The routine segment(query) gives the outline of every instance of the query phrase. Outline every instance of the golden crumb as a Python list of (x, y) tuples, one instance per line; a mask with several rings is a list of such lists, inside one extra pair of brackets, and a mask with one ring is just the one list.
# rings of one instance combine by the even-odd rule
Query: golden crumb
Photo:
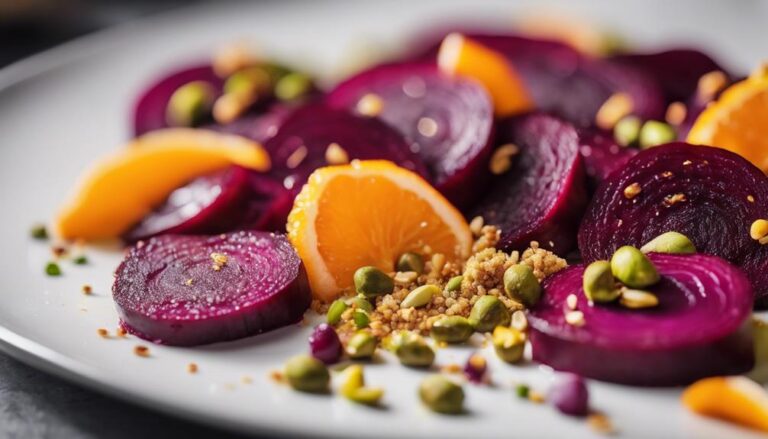
[(452, 374), (461, 373), (463, 369), (459, 364), (454, 363), (450, 363), (445, 365), (440, 369), (440, 371), (445, 373)]
[(251, 377), (246, 375), (241, 377), (241, 383), (246, 384), (251, 384), (253, 383), (253, 379)]
[(489, 170), (495, 175), (499, 175), (504, 173), (510, 169), (512, 164), (512, 158), (519, 153), (519, 147), (514, 144), (510, 143), (501, 146), (494, 151), (489, 163)]
[(271, 379), (276, 382), (283, 382), (284, 380), (284, 376), (282, 372), (281, 371), (273, 370), (275, 371), (271, 371), (269, 375), (270, 379)]
[(615, 434), (616, 430), (608, 417), (600, 413), (589, 414), (586, 421), (588, 426), (596, 432), (601, 434), (610, 435)]
[(192, 286), (194, 281), (192, 278), (190, 278), (186, 280), (185, 283), (186, 286)]
[(92, 293), (92, 289), (91, 285), (87, 284), (85, 284), (82, 286), (82, 290), (83, 294), (87, 295), (91, 295)]
[(665, 206), (670, 207), (679, 202), (683, 202), (687, 200), (685, 194), (679, 193), (673, 195), (669, 195), (665, 197), (664, 202)]
[(218, 77), (225, 78), (242, 69), (256, 63), (256, 56), (247, 42), (241, 41), (230, 43), (222, 47), (215, 52), (211, 62), (213, 69)]
[(192, 362), (187, 365), (187, 372), (191, 374), (196, 374), (198, 371), (198, 366), (196, 363)]
[(122, 327), (121, 326), (116, 329), (116, 335), (120, 337), (124, 337), (127, 335), (127, 331)]
[(596, 126), (605, 130), (612, 130), (618, 121), (632, 113), (634, 107), (634, 103), (630, 95), (623, 93), (615, 93), (606, 100), (599, 109), (595, 117)]
[(537, 391), (531, 390), (528, 395), (528, 400), (535, 403), (540, 404), (544, 403), (546, 400), (544, 394), (541, 393)]
[(481, 233), (482, 229), (484, 225), (484, 218), (481, 216), (476, 216), (470, 221), (469, 226), (470, 230), (475, 238), (479, 237)]
[(672, 102), (668, 107), (666, 111), (665, 119), (668, 123), (672, 125), (677, 126), (681, 125), (685, 121), (687, 114), (687, 108), (685, 104), (681, 102)]
[(149, 348), (143, 345), (138, 345), (134, 347), (134, 354), (140, 357), (149, 357), (150, 353)]
[(379, 95), (371, 93), (363, 95), (357, 103), (356, 108), (358, 113), (364, 116), (374, 117), (379, 115), (383, 111), (384, 103), (383, 99)]
[(103, 328), (98, 328), (97, 330), (97, 334), (101, 337), (105, 338), (109, 337), (109, 332), (107, 329)]
[(625, 198), (629, 199), (633, 199), (633, 198), (641, 193), (642, 189), (638, 182), (636, 182), (631, 184), (626, 187), (625, 188), (623, 192)]
[(302, 145), (295, 150), (290, 154), (286, 160), (286, 166), (290, 169), (294, 169), (300, 165), (304, 160), (308, 154), (308, 150), (306, 146)]
[(212, 259), (214, 263), (220, 265), (224, 265), (228, 262), (228, 258), (225, 254), (216, 252), (214, 252), (210, 254), (210, 258)]
[(333, 165), (338, 165), (345, 164), (349, 163), (349, 156), (346, 150), (342, 148), (339, 144), (334, 142), (329, 145), (326, 150), (325, 155), (325, 159), (328, 164)]
[(697, 88), (697, 92), (700, 99), (704, 101), (709, 101), (715, 98), (715, 97), (728, 83), (728, 77), (723, 71), (712, 71), (701, 76), (698, 81)]
[(748, 202), (753, 203), (754, 203), (755, 199), (753, 195), (748, 195), (747, 198)]

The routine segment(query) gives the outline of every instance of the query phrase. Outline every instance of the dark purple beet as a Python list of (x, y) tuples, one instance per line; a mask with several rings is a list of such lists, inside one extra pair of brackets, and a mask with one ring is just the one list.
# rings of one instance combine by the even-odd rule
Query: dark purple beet
[[(310, 290), (303, 265), (285, 236), (263, 232), (236, 232), (227, 235), (200, 236), (164, 235), (139, 243), (131, 249), (116, 271), (113, 287), (113, 296), (122, 325), (131, 333), (155, 343), (184, 346), (198, 345), (241, 338), (285, 326), (300, 321), (311, 301)], [(213, 253), (219, 253), (226, 256), (226, 262), (221, 264), (219, 270), (214, 269)]]
[(133, 126), (134, 136), (138, 136), (150, 131), (168, 127), (166, 116), (166, 107), (173, 93), (181, 86), (194, 81), (203, 81), (212, 85), (220, 95), (223, 85), (223, 80), (215, 75), (210, 65), (200, 65), (169, 72), (158, 79), (141, 94), (134, 107), (133, 116)]
[(254, 229), (272, 231), (283, 231), (292, 200), (292, 198), (280, 183), (264, 175), (235, 166), (223, 171), (197, 178), (186, 185), (174, 190), (162, 205), (149, 214), (124, 237), (129, 243), (161, 234), (212, 234), (226, 232), (238, 229)]
[(392, 128), (378, 119), (357, 116), (343, 109), (332, 109), (323, 104), (311, 104), (296, 110), (285, 119), (275, 135), (263, 143), (272, 158), (272, 168), (270, 175), (283, 182), (285, 187), (297, 192), (308, 177), (315, 169), (328, 165), (325, 155), (329, 145), (336, 142), (347, 154), (349, 159), (386, 159), (425, 176), (429, 174), (419, 156), (411, 151), (402, 136)]
[(338, 362), (342, 355), (343, 350), (341, 342), (338, 335), (333, 327), (323, 322), (315, 328), (309, 338), (310, 351), (312, 356), (326, 364), (332, 364)]
[(507, 250), (527, 248), (531, 241), (539, 241), (542, 246), (564, 256), (575, 245), (578, 224), (587, 202), (585, 178), (582, 159), (579, 153), (579, 139), (576, 129), (568, 123), (549, 115), (536, 114), (502, 121), (498, 127), (499, 138), (504, 143), (513, 143), (521, 149), (511, 169), (494, 180), (488, 193), (473, 210), (474, 214), (483, 216), (486, 223), (501, 227), (500, 248)]
[[(606, 179), (596, 192), (580, 226), (579, 235), (579, 246), (583, 260), (589, 262), (599, 259), (609, 259), (611, 254), (622, 245), (641, 246), (662, 233), (676, 231), (689, 237), (699, 252), (719, 256), (742, 268), (752, 282), (757, 306), (768, 306), (768, 248), (749, 237), (750, 226), (755, 220), (766, 217), (768, 210), (768, 178), (758, 168), (734, 153), (717, 148), (674, 143), (642, 151)], [(636, 182), (641, 191), (633, 197), (625, 196), (625, 189)]]
[(579, 151), (582, 157), (590, 189), (593, 191), (610, 173), (617, 169), (622, 167), (629, 159), (638, 153), (639, 149), (628, 147), (623, 147), (616, 143), (613, 137), (603, 132), (591, 129), (581, 129), (579, 132)]
[(205, 127), (205, 128), (220, 132), (242, 136), (253, 140), (257, 142), (262, 143), (275, 135), (283, 122), (290, 114), (292, 110), (289, 106), (283, 105), (276, 105), (271, 107), (268, 111), (262, 114), (247, 114), (230, 123), (225, 125), (217, 124), (212, 124)]
[(434, 178), (435, 185), (450, 201), (461, 207), (466, 207), (474, 201), (488, 179), (488, 162), (491, 151), (493, 135), (493, 109), (491, 99), (481, 85), (467, 78), (453, 77), (440, 73), (434, 63), (406, 63), (379, 66), (361, 73), (339, 84), (326, 98), (332, 107), (355, 110), (361, 98), (368, 94), (374, 94), (383, 100), (382, 112), (377, 116), (395, 128), (404, 135), (413, 151), (418, 153), (429, 168)]
[[(628, 66), (589, 57), (562, 43), (510, 35), (467, 32), (468, 37), (505, 55), (524, 79), (539, 109), (558, 115), (580, 126), (591, 126), (600, 107), (613, 93), (624, 92), (631, 97), (635, 105), (634, 113), (643, 119), (659, 119), (664, 115), (665, 105), (663, 94), (654, 80), (641, 71)], [(418, 58), (434, 61), (439, 46), (439, 41)]]
[[(582, 290), (583, 264), (572, 266), (545, 280), (543, 297), (529, 312), (530, 338), (534, 360), (557, 369), (604, 381), (643, 386), (667, 386), (682, 385), (709, 376), (742, 374), (750, 370), (754, 365), (753, 343), (749, 324), (753, 295), (750, 283), (741, 270), (719, 258), (700, 254), (689, 255), (649, 254), (662, 277), (661, 281), (650, 289), (660, 299), (657, 307), (640, 310), (624, 308), (616, 304), (590, 306)], [(566, 323), (564, 315), (569, 309), (565, 299), (572, 293), (578, 297), (577, 309), (584, 313), (584, 326), (577, 326)]]

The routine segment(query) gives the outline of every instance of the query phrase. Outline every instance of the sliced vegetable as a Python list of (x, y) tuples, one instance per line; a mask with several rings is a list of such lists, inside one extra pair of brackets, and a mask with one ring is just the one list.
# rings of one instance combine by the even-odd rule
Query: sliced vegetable
[(768, 304), (768, 248), (750, 236), (751, 224), (757, 219), (763, 218), (768, 210), (768, 178), (758, 169), (742, 158), (723, 149), (675, 143), (643, 151), (627, 162), (625, 166), (613, 173), (596, 192), (580, 226), (579, 245), (582, 257), (587, 262), (602, 259), (609, 259), (615, 250), (623, 245), (642, 246), (664, 232), (675, 231), (688, 237), (699, 252), (719, 256), (742, 268), (753, 283), (756, 303), (760, 307)]
[(520, 153), (511, 169), (493, 182), (491, 189), (473, 210), (475, 215), (482, 215), (487, 223), (499, 226), (501, 230), (500, 248), (507, 250), (527, 248), (531, 241), (539, 241), (541, 246), (563, 255), (574, 246), (578, 224), (587, 202), (584, 172), (578, 144), (578, 134), (570, 124), (552, 116), (538, 114), (504, 121), (499, 128), (499, 136), (502, 141), (512, 143), (519, 147)]
[[(610, 305), (590, 305), (582, 290), (583, 264), (572, 266), (544, 280), (544, 298), (528, 313), (533, 359), (559, 370), (605, 381), (644, 386), (668, 386), (686, 384), (704, 377), (746, 373), (754, 364), (751, 329), (748, 325), (752, 302), (752, 288), (746, 276), (736, 267), (717, 257), (702, 255), (676, 255), (651, 253), (647, 255), (661, 274), (661, 281), (651, 289), (658, 298), (658, 306), (645, 309), (631, 309)], [(582, 313), (582, 324), (569, 323), (567, 315), (574, 312)], [(569, 296), (576, 296), (575, 311), (567, 312)]]
[(236, 232), (212, 237), (171, 235), (156, 237), (132, 247), (116, 272), (113, 287), (113, 295), (122, 324), (130, 332), (142, 338), (161, 344), (189, 346), (230, 340), (256, 334), (294, 323), (301, 319), (311, 300), (306, 274), (302, 264), (285, 236), (263, 232)]
[[(429, 168), (437, 188), (451, 201), (460, 207), (467, 207), (481, 190), (488, 177), (488, 165), (493, 137), (493, 105), (487, 92), (476, 81), (461, 77), (455, 77), (442, 73), (433, 65), (421, 63), (407, 63), (380, 66), (359, 74), (338, 85), (327, 97), (331, 106), (350, 109), (369, 116), (376, 116), (398, 130), (407, 140), (410, 150), (417, 152)], [(379, 105), (370, 105), (373, 100)], [(471, 185), (473, 191), (466, 190)]]

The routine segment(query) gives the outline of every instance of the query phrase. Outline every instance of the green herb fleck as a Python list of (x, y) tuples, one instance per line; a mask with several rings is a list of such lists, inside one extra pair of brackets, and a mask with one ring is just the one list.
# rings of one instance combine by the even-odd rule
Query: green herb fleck
[(73, 259), (73, 263), (77, 265), (84, 265), (88, 264), (88, 259), (85, 255), (81, 255), (79, 256), (78, 256)]
[(49, 237), (47, 229), (44, 225), (40, 224), (33, 226), (30, 231), (31, 236), (35, 239), (42, 240), (47, 240)]
[(45, 267), (45, 273), (49, 276), (60, 276), (62, 273), (60, 268), (59, 265), (54, 262), (49, 262)]
[(530, 391), (530, 387), (524, 384), (520, 384), (516, 386), (515, 391), (517, 396), (524, 399), (527, 399), (529, 395)]

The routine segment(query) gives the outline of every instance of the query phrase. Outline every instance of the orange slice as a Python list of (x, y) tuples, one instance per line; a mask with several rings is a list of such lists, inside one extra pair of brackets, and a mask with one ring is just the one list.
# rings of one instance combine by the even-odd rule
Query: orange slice
[(688, 143), (716, 146), (732, 151), (746, 158), (762, 170), (768, 173), (768, 136), (765, 131), (768, 124), (768, 68), (763, 67), (748, 78), (731, 86), (724, 91), (718, 100), (705, 109), (697, 118), (687, 137)]
[(260, 145), (242, 137), (195, 129), (176, 128), (156, 131), (140, 137), (129, 145), (99, 160), (83, 174), (72, 195), (64, 204), (55, 220), (54, 229), (61, 238), (93, 240), (120, 236), (166, 198), (175, 189), (196, 177), (222, 169), (234, 164), (265, 172), (270, 166), (269, 155)]
[(496, 115), (502, 117), (526, 112), (534, 109), (534, 103), (524, 83), (515, 69), (505, 56), (458, 33), (452, 33), (445, 37), (438, 52), (438, 65), (440, 70), (448, 74), (456, 74), (470, 77), (481, 83), (487, 90), (493, 101)]
[(459, 260), (467, 257), (472, 246), (472, 235), (462, 214), (427, 182), (416, 174), (386, 161), (356, 161), (348, 165), (324, 167), (315, 171), (296, 199), (287, 224), (288, 236), (306, 266), (313, 295), (317, 298), (328, 301), (353, 284), (353, 273), (359, 267), (373, 265), (386, 272), (394, 271), (395, 260), (403, 253), (411, 251), (423, 254), (426, 245), (435, 253), (442, 253), (450, 260)]
[(768, 431), (768, 394), (763, 387), (745, 377), (737, 376), (733, 377), (717, 377), (703, 379), (694, 383), (685, 390), (682, 396), (683, 404), (693, 411), (702, 415), (720, 418), (732, 422), (763, 431)]

